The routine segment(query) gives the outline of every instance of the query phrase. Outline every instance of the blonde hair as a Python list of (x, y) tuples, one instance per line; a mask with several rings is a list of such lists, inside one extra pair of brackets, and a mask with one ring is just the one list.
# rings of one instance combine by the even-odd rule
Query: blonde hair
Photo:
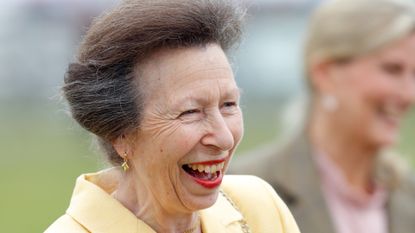
[(407, 36), (415, 31), (415, 3), (411, 0), (334, 0), (328, 1), (316, 10), (312, 16), (306, 41), (304, 63), (307, 75), (310, 67), (313, 63), (328, 60), (335, 61), (342, 60), (346, 60), (381, 49), (391, 43)]

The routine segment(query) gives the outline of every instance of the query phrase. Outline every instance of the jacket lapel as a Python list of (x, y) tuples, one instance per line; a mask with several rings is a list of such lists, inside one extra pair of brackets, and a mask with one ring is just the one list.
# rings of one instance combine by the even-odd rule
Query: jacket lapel
[(226, 200), (222, 193), (219, 193), (218, 198), (215, 204), (209, 208), (200, 211), (201, 220), (202, 224), (202, 229), (204, 233), (241, 233), (241, 227), (239, 221), (243, 220), (243, 216)]
[(317, 172), (314, 166), (314, 162), (312, 159), (312, 149), (304, 133), (298, 137), (285, 147), (279, 155), (271, 157), (274, 160), (269, 162), (275, 167), (270, 172), (269, 177), (272, 177), (269, 181), (273, 186), (281, 189), (281, 193), (287, 195), (285, 198), (289, 207), (293, 214), (302, 232), (334, 233), (334, 230), (328, 210), (320, 189), (320, 183)]

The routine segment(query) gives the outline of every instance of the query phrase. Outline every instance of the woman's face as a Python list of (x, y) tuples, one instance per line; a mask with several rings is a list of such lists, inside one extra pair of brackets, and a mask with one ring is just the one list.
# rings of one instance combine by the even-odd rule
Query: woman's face
[(232, 155), (243, 134), (243, 124), (241, 111), (239, 107), (240, 93), (234, 79), (232, 70), (224, 53), (220, 47), (214, 44), (203, 47), (164, 50), (155, 54), (143, 65), (139, 69), (141, 84), (146, 95), (142, 122), (139, 130), (136, 135), (132, 161), (133, 168), (146, 189), (150, 191), (154, 198), (170, 211), (192, 211), (212, 206), (216, 200), (219, 186)]
[(330, 73), (331, 77), (332, 87), (331, 94), (335, 96), (339, 102), (338, 109), (333, 115), (336, 119), (338, 129), (340, 129), (344, 132), (350, 132), (349, 136), (358, 139), (363, 140), (369, 145), (379, 148), (391, 145), (395, 143), (398, 137), (399, 126), (403, 116), (414, 102), (415, 96), (415, 33), (379, 51), (355, 59), (348, 63), (333, 65)]

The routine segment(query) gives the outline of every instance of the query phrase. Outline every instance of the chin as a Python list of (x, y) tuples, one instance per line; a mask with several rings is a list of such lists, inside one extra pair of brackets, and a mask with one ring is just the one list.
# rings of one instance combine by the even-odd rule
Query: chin
[(216, 203), (218, 197), (219, 189), (216, 190), (216, 191), (210, 194), (201, 196), (197, 196), (189, 198), (185, 203), (188, 210), (195, 211), (208, 208), (212, 206)]
[(385, 124), (377, 124), (373, 126), (371, 130), (369, 130), (370, 134), (366, 134), (368, 140), (368, 144), (370, 144), (380, 149), (391, 147), (396, 145), (399, 140), (399, 127), (396, 125), (393, 126)]

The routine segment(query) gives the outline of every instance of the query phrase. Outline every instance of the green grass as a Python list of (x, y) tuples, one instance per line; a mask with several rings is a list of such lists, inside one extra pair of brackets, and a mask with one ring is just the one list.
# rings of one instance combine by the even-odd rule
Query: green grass
[(0, 170), (0, 181), (2, 188), (0, 202), (0, 225), (3, 232), (42, 232), (55, 219), (65, 211), (71, 194), (76, 177), (80, 174), (97, 169), (98, 159), (89, 149), (89, 137), (78, 128), (70, 126), (69, 122), (58, 121), (47, 116), (29, 112), (25, 114), (17, 114), (13, 117), (2, 118), (0, 132), (0, 147), (2, 151)]
[[(14, 110), (0, 116), (0, 149), (2, 147), (0, 169), (0, 180), (2, 189), (0, 193), (0, 225), (1, 232), (41, 232), (59, 216), (63, 214), (68, 205), (76, 177), (82, 173), (99, 170), (103, 165), (102, 159), (92, 151), (90, 136), (69, 120), (64, 114), (52, 109), (43, 109), (44, 113), (26, 107), (18, 111)], [(245, 137), (240, 146), (239, 151), (244, 151), (271, 140), (279, 135), (278, 118), (276, 112), (268, 111), (269, 107), (248, 105), (249, 112), (245, 112)], [(414, 166), (415, 145), (414, 141), (415, 133), (415, 112), (412, 112), (405, 123), (403, 130), (403, 139), (397, 148), (404, 153)]]

